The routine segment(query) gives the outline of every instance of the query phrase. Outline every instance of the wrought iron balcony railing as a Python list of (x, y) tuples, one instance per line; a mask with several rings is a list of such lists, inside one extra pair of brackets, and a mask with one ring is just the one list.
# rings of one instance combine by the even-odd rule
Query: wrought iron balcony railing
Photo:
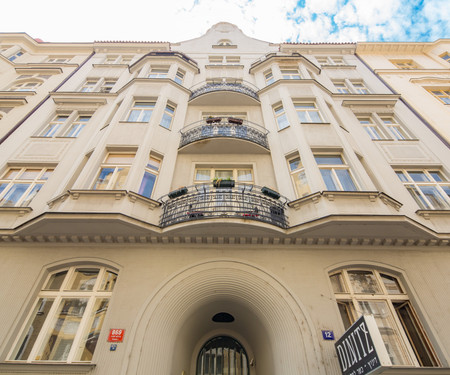
[(162, 203), (162, 213), (159, 226), (164, 227), (183, 222), (218, 218), (227, 219), (240, 219), (257, 221), (271, 224), (283, 228), (288, 228), (288, 222), (285, 211), (286, 210), (287, 198), (283, 197), (273, 197), (273, 194), (267, 194), (267, 190), (273, 193), (277, 193), (268, 189), (249, 184), (238, 184), (234, 187), (216, 187), (212, 184), (201, 184), (182, 188), (165, 196), (160, 199)]
[(258, 88), (252, 84), (248, 82), (240, 80), (231, 81), (227, 78), (228, 79), (221, 79), (203, 82), (202, 82), (191, 87), (191, 93), (190, 100), (207, 93), (215, 92), (220, 91), (228, 91), (241, 93), (249, 96), (258, 101), (259, 99), (257, 92)]
[(257, 144), (269, 150), (269, 147), (267, 139), (267, 130), (261, 126), (245, 120), (234, 118), (228, 118), (217, 117), (195, 122), (190, 124), (181, 130), (180, 148), (191, 143), (201, 140), (211, 138), (235, 138), (249, 141)]

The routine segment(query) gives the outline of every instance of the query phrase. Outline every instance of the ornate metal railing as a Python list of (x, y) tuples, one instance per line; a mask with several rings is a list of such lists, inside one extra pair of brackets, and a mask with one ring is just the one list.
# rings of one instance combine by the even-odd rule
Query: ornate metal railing
[(255, 185), (247, 184), (238, 184), (234, 187), (216, 187), (212, 184), (202, 184), (182, 188), (165, 196), (160, 199), (162, 203), (162, 214), (160, 220), (160, 226), (163, 227), (183, 222), (219, 218), (239, 219), (259, 221), (275, 225), (282, 228), (288, 228), (288, 222), (285, 211), (286, 211), (287, 198), (283, 197), (276, 199), (263, 193), (262, 188)]
[(222, 117), (216, 117), (210, 119), (202, 120), (192, 123), (187, 126), (180, 131), (181, 135), (180, 148), (188, 144), (201, 140), (211, 138), (234, 138), (246, 140), (257, 144), (267, 149), (269, 149), (267, 138), (268, 131), (260, 125), (245, 120), (233, 118)]
[(190, 100), (207, 93), (219, 91), (230, 91), (245, 94), (259, 101), (259, 98), (257, 94), (258, 88), (252, 84), (248, 82), (240, 80), (230, 81), (229, 78), (225, 79), (221, 79), (209, 81), (202, 82), (197, 84), (190, 88), (191, 92)]

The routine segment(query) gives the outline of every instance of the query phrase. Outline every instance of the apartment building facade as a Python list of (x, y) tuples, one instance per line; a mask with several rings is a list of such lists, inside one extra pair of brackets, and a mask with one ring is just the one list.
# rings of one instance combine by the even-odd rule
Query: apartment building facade
[[(25, 35), (0, 35), (0, 44), (8, 47), (0, 64), (6, 101), (28, 86), (27, 102), (2, 113), (0, 124), (6, 136), (0, 146), (0, 256), (0, 297), (0, 373), (241, 375), (342, 374), (335, 343), (360, 315), (373, 315), (388, 360), (379, 371), (385, 374), (450, 374), (450, 344), (448, 286), (450, 279), (450, 150), (422, 119), (356, 55), (356, 44), (276, 44), (247, 37), (234, 24), (218, 23), (199, 38), (178, 43), (156, 42), (98, 42), (86, 45), (38, 43)], [(61, 69), (52, 85), (26, 86), (44, 77), (20, 77), (22, 65), (32, 66), (33, 71)]]

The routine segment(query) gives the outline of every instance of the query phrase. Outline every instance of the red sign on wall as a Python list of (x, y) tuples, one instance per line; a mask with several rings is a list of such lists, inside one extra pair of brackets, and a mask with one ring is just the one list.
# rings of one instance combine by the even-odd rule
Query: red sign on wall
[(126, 330), (122, 329), (110, 329), (110, 332), (108, 338), (108, 342), (123, 342), (124, 332)]

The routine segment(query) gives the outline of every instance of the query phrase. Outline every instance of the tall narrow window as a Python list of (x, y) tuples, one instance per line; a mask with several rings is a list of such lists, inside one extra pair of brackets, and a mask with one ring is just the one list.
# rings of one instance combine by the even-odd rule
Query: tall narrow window
[(165, 128), (168, 129), (170, 129), (172, 124), (175, 112), (175, 107), (169, 104), (167, 104), (165, 108), (164, 113), (161, 120), (160, 125)]
[(10, 356), (10, 360), (31, 362), (36, 361), (69, 362), (91, 362), (107, 311), (110, 298), (116, 282), (117, 274), (102, 267), (78, 266), (52, 273), (47, 279), (39, 295)]
[(439, 362), (411, 304), (404, 288), (396, 277), (371, 269), (349, 269), (333, 273), (330, 278), (344, 325), (346, 329), (363, 314), (373, 314), (390, 358), (393, 365), (439, 366)]
[(68, 119), (69, 115), (64, 115), (66, 116), (56, 116), (55, 119), (50, 122), (43, 130), (39, 135), (39, 136), (44, 137), (54, 137), (58, 132), (65, 124)]
[(174, 79), (176, 83), (177, 83), (181, 85), (182, 84), (184, 79), (185, 73), (183, 70), (179, 69), (178, 69)]
[(382, 116), (381, 119), (390, 133), (391, 133), (393, 138), (397, 140), (401, 140), (410, 139), (410, 137), (404, 128), (396, 121), (394, 117), (390, 116)]
[(135, 101), (133, 105), (129, 112), (127, 119), (128, 122), (148, 122), (150, 119), (153, 110), (155, 106), (155, 102), (154, 102)]
[(399, 178), (420, 207), (426, 209), (446, 209), (450, 208), (450, 181), (441, 171), (435, 170), (397, 170), (396, 173)]
[(323, 155), (315, 155), (315, 159), (318, 165), (324, 181), (328, 190), (335, 191), (356, 191), (357, 189), (356, 185), (351, 175), (349, 168), (345, 163), (341, 155), (337, 154), (325, 154)]
[(123, 189), (130, 169), (135, 156), (135, 153), (109, 153), (101, 167), (99, 173), (93, 186), (93, 190), (118, 190)]
[(281, 130), (289, 126), (289, 123), (286, 114), (282, 105), (281, 105), (274, 107), (274, 111), (276, 120), (279, 130)]
[(373, 119), (370, 117), (358, 117), (358, 120), (372, 140), (378, 140), (386, 138), (383, 135), (383, 134), (378, 125), (374, 123)]
[(294, 103), (295, 109), (296, 109), (299, 120), (303, 123), (322, 123), (323, 121), (322, 117), (315, 103), (313, 102), (309, 102), (307, 103)]
[(308, 183), (305, 172), (305, 169), (301, 161), (300, 157), (296, 157), (289, 160), (288, 161), (291, 177), (296, 190), (297, 196), (302, 197), (309, 194), (310, 192), (309, 184)]
[(110, 79), (106, 79), (102, 84), (100, 88), (100, 92), (106, 93), (110, 93), (116, 82), (116, 80)]
[(79, 136), (81, 132), (90, 120), (91, 116), (79, 116), (70, 126), (65, 134), (65, 137), (70, 137), (75, 138)]
[(218, 336), (208, 341), (201, 349), (197, 359), (196, 375), (248, 375), (250, 374), (248, 357), (245, 350), (241, 344), (233, 338), (226, 336)]
[(151, 156), (148, 161), (146, 166), (143, 178), (139, 189), (138, 194), (142, 195), (148, 198), (151, 198), (153, 192), (159, 172), (161, 164), (161, 160)]
[(273, 74), (271, 70), (264, 72), (264, 74), (265, 80), (267, 85), (273, 84), (274, 80)]
[(26, 167), (22, 168), (11, 168), (6, 171), (0, 179), (0, 206), (9, 207), (21, 207), (28, 206), (32, 200), (40, 190), (51, 175), (54, 169), (50, 168), (37, 168)]

